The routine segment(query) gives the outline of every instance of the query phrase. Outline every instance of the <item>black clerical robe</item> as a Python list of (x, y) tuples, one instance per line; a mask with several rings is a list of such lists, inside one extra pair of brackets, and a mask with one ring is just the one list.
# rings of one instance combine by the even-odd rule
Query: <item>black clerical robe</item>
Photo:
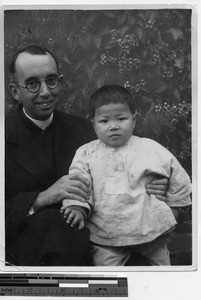
[(6, 122), (5, 171), (5, 193), (6, 203), (5, 216), (6, 258), (9, 263), (21, 265), (40, 265), (44, 263), (42, 258), (53, 255), (61, 257), (65, 265), (82, 265), (87, 251), (89, 240), (89, 232), (86, 228), (82, 231), (68, 226), (59, 211), (59, 205), (48, 207), (30, 216), (29, 211), (35, 199), (40, 192), (46, 189), (62, 176), (68, 173), (68, 169), (77, 148), (83, 144), (95, 138), (92, 126), (85, 120), (77, 117), (71, 116), (59, 111), (54, 111), (54, 118), (51, 124), (44, 133), (29, 121), (23, 114), (21, 107), (10, 112), (6, 118)]

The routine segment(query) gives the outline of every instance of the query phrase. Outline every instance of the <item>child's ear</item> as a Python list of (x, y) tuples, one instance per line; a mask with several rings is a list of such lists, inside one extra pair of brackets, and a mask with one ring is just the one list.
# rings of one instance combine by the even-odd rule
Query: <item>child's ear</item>
[(134, 114), (133, 117), (133, 125), (135, 128), (136, 120), (136, 114)]
[(94, 128), (95, 125), (94, 120), (92, 119), (91, 118), (91, 122)]
[(12, 82), (9, 86), (9, 88), (10, 92), (14, 99), (18, 101), (19, 103), (20, 101), (20, 97), (18, 93), (18, 89), (16, 85), (13, 83)]

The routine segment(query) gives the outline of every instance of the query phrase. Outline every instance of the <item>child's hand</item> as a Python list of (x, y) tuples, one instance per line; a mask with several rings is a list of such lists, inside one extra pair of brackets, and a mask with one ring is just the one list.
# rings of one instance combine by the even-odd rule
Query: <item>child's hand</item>
[(74, 208), (69, 207), (65, 207), (63, 206), (60, 211), (63, 213), (64, 218), (68, 219), (65, 221), (70, 224), (71, 224), (71, 227), (73, 227), (78, 224), (79, 231), (80, 229), (81, 231), (84, 227), (84, 217), (82, 213)]

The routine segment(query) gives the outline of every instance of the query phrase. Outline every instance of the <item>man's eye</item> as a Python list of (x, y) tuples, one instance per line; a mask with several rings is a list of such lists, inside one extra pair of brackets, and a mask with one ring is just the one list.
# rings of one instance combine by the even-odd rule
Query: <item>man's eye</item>
[(50, 85), (55, 85), (57, 83), (58, 79), (57, 77), (49, 77), (51, 78), (47, 78), (47, 83)]
[(33, 82), (28, 82), (27, 85), (29, 88), (33, 88), (38, 87), (39, 83), (39, 81), (31, 81)]

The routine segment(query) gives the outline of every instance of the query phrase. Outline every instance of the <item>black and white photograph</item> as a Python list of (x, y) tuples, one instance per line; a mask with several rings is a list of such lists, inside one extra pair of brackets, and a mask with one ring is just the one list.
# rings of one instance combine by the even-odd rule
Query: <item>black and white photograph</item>
[[(129, 299), (133, 299), (135, 291), (136, 300), (161, 294), (163, 290), (155, 288), (157, 283), (165, 288), (164, 282), (173, 286), (162, 299), (169, 299), (168, 295), (186, 296), (187, 283), (196, 284), (191, 278), (196, 274), (198, 266), (197, 261), (198, 212), (197, 177), (198, 166), (197, 155), (198, 138), (197, 127), (197, 8), (193, 5), (142, 5), (32, 5), (9, 5), (1, 7), (1, 52), (3, 59), (1, 75), (2, 98), (1, 113), (2, 152), (1, 188), (2, 192), (1, 215), (0, 264), (2, 273), (53, 272), (90, 272), (93, 277), (94, 272), (126, 272), (133, 281), (129, 287)], [(183, 278), (184, 289), (173, 292), (178, 277)]]
[(98, 6), (24, 6), (5, 7), (2, 14), (3, 22), (3, 47), (4, 117), (3, 124), (4, 146), (3, 178), (4, 200), (1, 224), (3, 224), (0, 253), (2, 270), (10, 271), (39, 270), (86, 270), (92, 272), (97, 270), (130, 272), (141, 271), (195, 272), (197, 268), (197, 123), (197, 80), (194, 68), (197, 41), (195, 37), (196, 23), (194, 7), (189, 5), (171, 6), (144, 5)]

